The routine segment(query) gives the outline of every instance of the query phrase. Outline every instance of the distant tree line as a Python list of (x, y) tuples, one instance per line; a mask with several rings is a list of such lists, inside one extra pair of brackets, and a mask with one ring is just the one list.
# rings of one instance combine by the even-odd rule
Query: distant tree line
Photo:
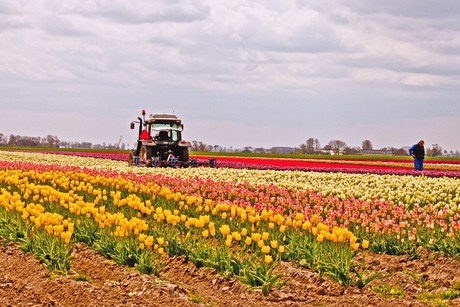
[[(232, 145), (229, 148), (218, 145), (209, 145), (200, 141), (195, 140), (191, 142), (191, 151), (208, 152), (242, 152), (265, 153), (279, 153), (328, 155), (332, 154), (337, 155), (342, 154), (351, 155), (374, 154), (386, 154), (402, 156), (408, 156), (409, 145), (402, 148), (386, 147), (376, 150), (374, 150), (372, 142), (366, 139), (362, 143), (361, 147), (357, 146), (347, 146), (346, 142), (339, 140), (332, 140), (322, 147), (318, 139), (311, 137), (297, 147), (279, 147), (265, 148), (261, 147), (255, 148), (248, 146), (241, 149), (233, 149)], [(34, 147), (43, 148), (67, 148), (110, 149), (118, 149), (123, 150), (127, 149), (128, 145), (121, 142), (121, 136), (118, 143), (110, 143), (94, 144), (90, 142), (77, 142), (61, 141), (57, 136), (49, 135), (45, 137), (35, 137), (14, 135), (12, 134), (8, 137), (0, 132), (0, 146)], [(459, 150), (451, 151), (444, 150), (437, 144), (433, 144), (432, 148), (425, 146), (426, 156), (460, 156)]]
[[(353, 147), (347, 146), (345, 142), (340, 140), (331, 140), (328, 144), (321, 148), (318, 139), (310, 138), (304, 143), (299, 145), (299, 148), (296, 148), (295, 152), (303, 154), (333, 154), (337, 155), (342, 154), (351, 155), (374, 154), (386, 154), (402, 156), (407, 156), (409, 155), (408, 151), (410, 146), (406, 146), (402, 148), (386, 147), (376, 150), (373, 149), (373, 143), (369, 140), (364, 140), (361, 147)], [(460, 156), (459, 150), (447, 152), (447, 150), (442, 151), (442, 147), (437, 144), (433, 144), (432, 148), (425, 146), (425, 152), (426, 156), (431, 156), (433, 157), (446, 155), (453, 156)]]
[(45, 137), (35, 137), (15, 135), (12, 134), (8, 137), (1, 133), (0, 134), (0, 146), (30, 147), (45, 148), (68, 148), (91, 149), (119, 149), (123, 150), (127, 148), (125, 143), (112, 144), (103, 142), (102, 144), (92, 144), (91, 142), (63, 141), (59, 140), (58, 136), (48, 135)]

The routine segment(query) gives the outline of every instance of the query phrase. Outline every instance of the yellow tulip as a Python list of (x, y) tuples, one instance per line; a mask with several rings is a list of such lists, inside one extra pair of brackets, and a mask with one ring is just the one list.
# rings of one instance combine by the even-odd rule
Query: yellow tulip
[(264, 262), (267, 264), (271, 264), (269, 263), (273, 262), (273, 260), (272, 256), (268, 255), (265, 255), (264, 260)]
[(246, 237), (245, 242), (247, 245), (251, 245), (252, 241), (251, 237), (247, 236), (249, 237)]
[(257, 242), (261, 240), (261, 234), (259, 233), (252, 233), (251, 237), (253, 241)]
[(225, 225), (222, 225), (219, 229), (222, 234), (222, 235), (226, 235), (230, 233), (230, 227), (228, 225), (224, 224)]
[(362, 245), (363, 249), (367, 249), (369, 246), (369, 241), (367, 240), (363, 240)]
[(263, 232), (262, 236), (262, 240), (267, 241), (269, 237), (269, 233), (267, 232)]
[(350, 244), (353, 245), (355, 244), (358, 238), (356, 236), (352, 235), (350, 238)]
[(313, 227), (312, 229), (312, 233), (315, 237), (317, 235), (318, 229), (315, 227)]

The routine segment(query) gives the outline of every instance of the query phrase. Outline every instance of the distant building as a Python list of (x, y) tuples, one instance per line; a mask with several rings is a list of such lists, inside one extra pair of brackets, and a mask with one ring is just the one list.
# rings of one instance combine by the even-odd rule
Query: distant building
[(362, 150), (362, 155), (393, 155), (392, 151), (391, 150), (379, 149), (371, 149), (369, 150)]
[(334, 151), (331, 149), (319, 149), (321, 150), (317, 150), (315, 153), (315, 154), (326, 155), (334, 155)]
[(252, 153), (252, 151), (248, 149), (245, 149), (240, 152), (242, 153)]

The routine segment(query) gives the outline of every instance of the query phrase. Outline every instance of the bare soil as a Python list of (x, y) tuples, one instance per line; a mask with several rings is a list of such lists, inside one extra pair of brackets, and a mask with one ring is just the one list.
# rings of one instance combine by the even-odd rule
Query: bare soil
[[(360, 264), (364, 256), (365, 267), (370, 267), (365, 276), (380, 272), (382, 277), (373, 280), (361, 289), (352, 286), (344, 287), (327, 277), (319, 278), (318, 274), (304, 268), (297, 268), (288, 263), (282, 263), (283, 278), (288, 278), (286, 285), (279, 290), (275, 286), (266, 297), (258, 290), (252, 290), (242, 284), (236, 279), (224, 279), (214, 269), (198, 268), (179, 257), (165, 258), (166, 263), (159, 277), (140, 274), (132, 268), (115, 264), (81, 243), (73, 245), (73, 256), (71, 272), (67, 276), (48, 272), (44, 266), (30, 254), (25, 254), (13, 243), (9, 243), (5, 248), (0, 243), (0, 306), (185, 306), (386, 306), (433, 306), (433, 302), (424, 301), (418, 297), (421, 293), (433, 293), (450, 289), (460, 278), (460, 261), (447, 256), (423, 251), (420, 259), (410, 261), (406, 256), (392, 256), (360, 252), (354, 260)], [(405, 294), (401, 297), (391, 296), (383, 297), (372, 288), (378, 285), (383, 285), (401, 288)], [(443, 306), (460, 306), (460, 298), (442, 301)]]

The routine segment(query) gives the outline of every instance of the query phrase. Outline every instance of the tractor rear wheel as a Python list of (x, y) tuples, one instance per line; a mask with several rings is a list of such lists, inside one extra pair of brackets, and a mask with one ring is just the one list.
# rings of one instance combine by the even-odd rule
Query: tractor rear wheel
[(188, 147), (182, 147), (184, 148), (180, 148), (179, 155), (179, 161), (182, 162), (189, 162), (189, 154)]
[(152, 158), (152, 149), (150, 147), (142, 146), (140, 150), (140, 155), (139, 153), (140, 158), (144, 163), (148, 163), (151, 162)]
[(134, 158), (135, 150), (131, 150), (129, 153), (128, 164), (129, 166), (133, 166), (134, 164)]

